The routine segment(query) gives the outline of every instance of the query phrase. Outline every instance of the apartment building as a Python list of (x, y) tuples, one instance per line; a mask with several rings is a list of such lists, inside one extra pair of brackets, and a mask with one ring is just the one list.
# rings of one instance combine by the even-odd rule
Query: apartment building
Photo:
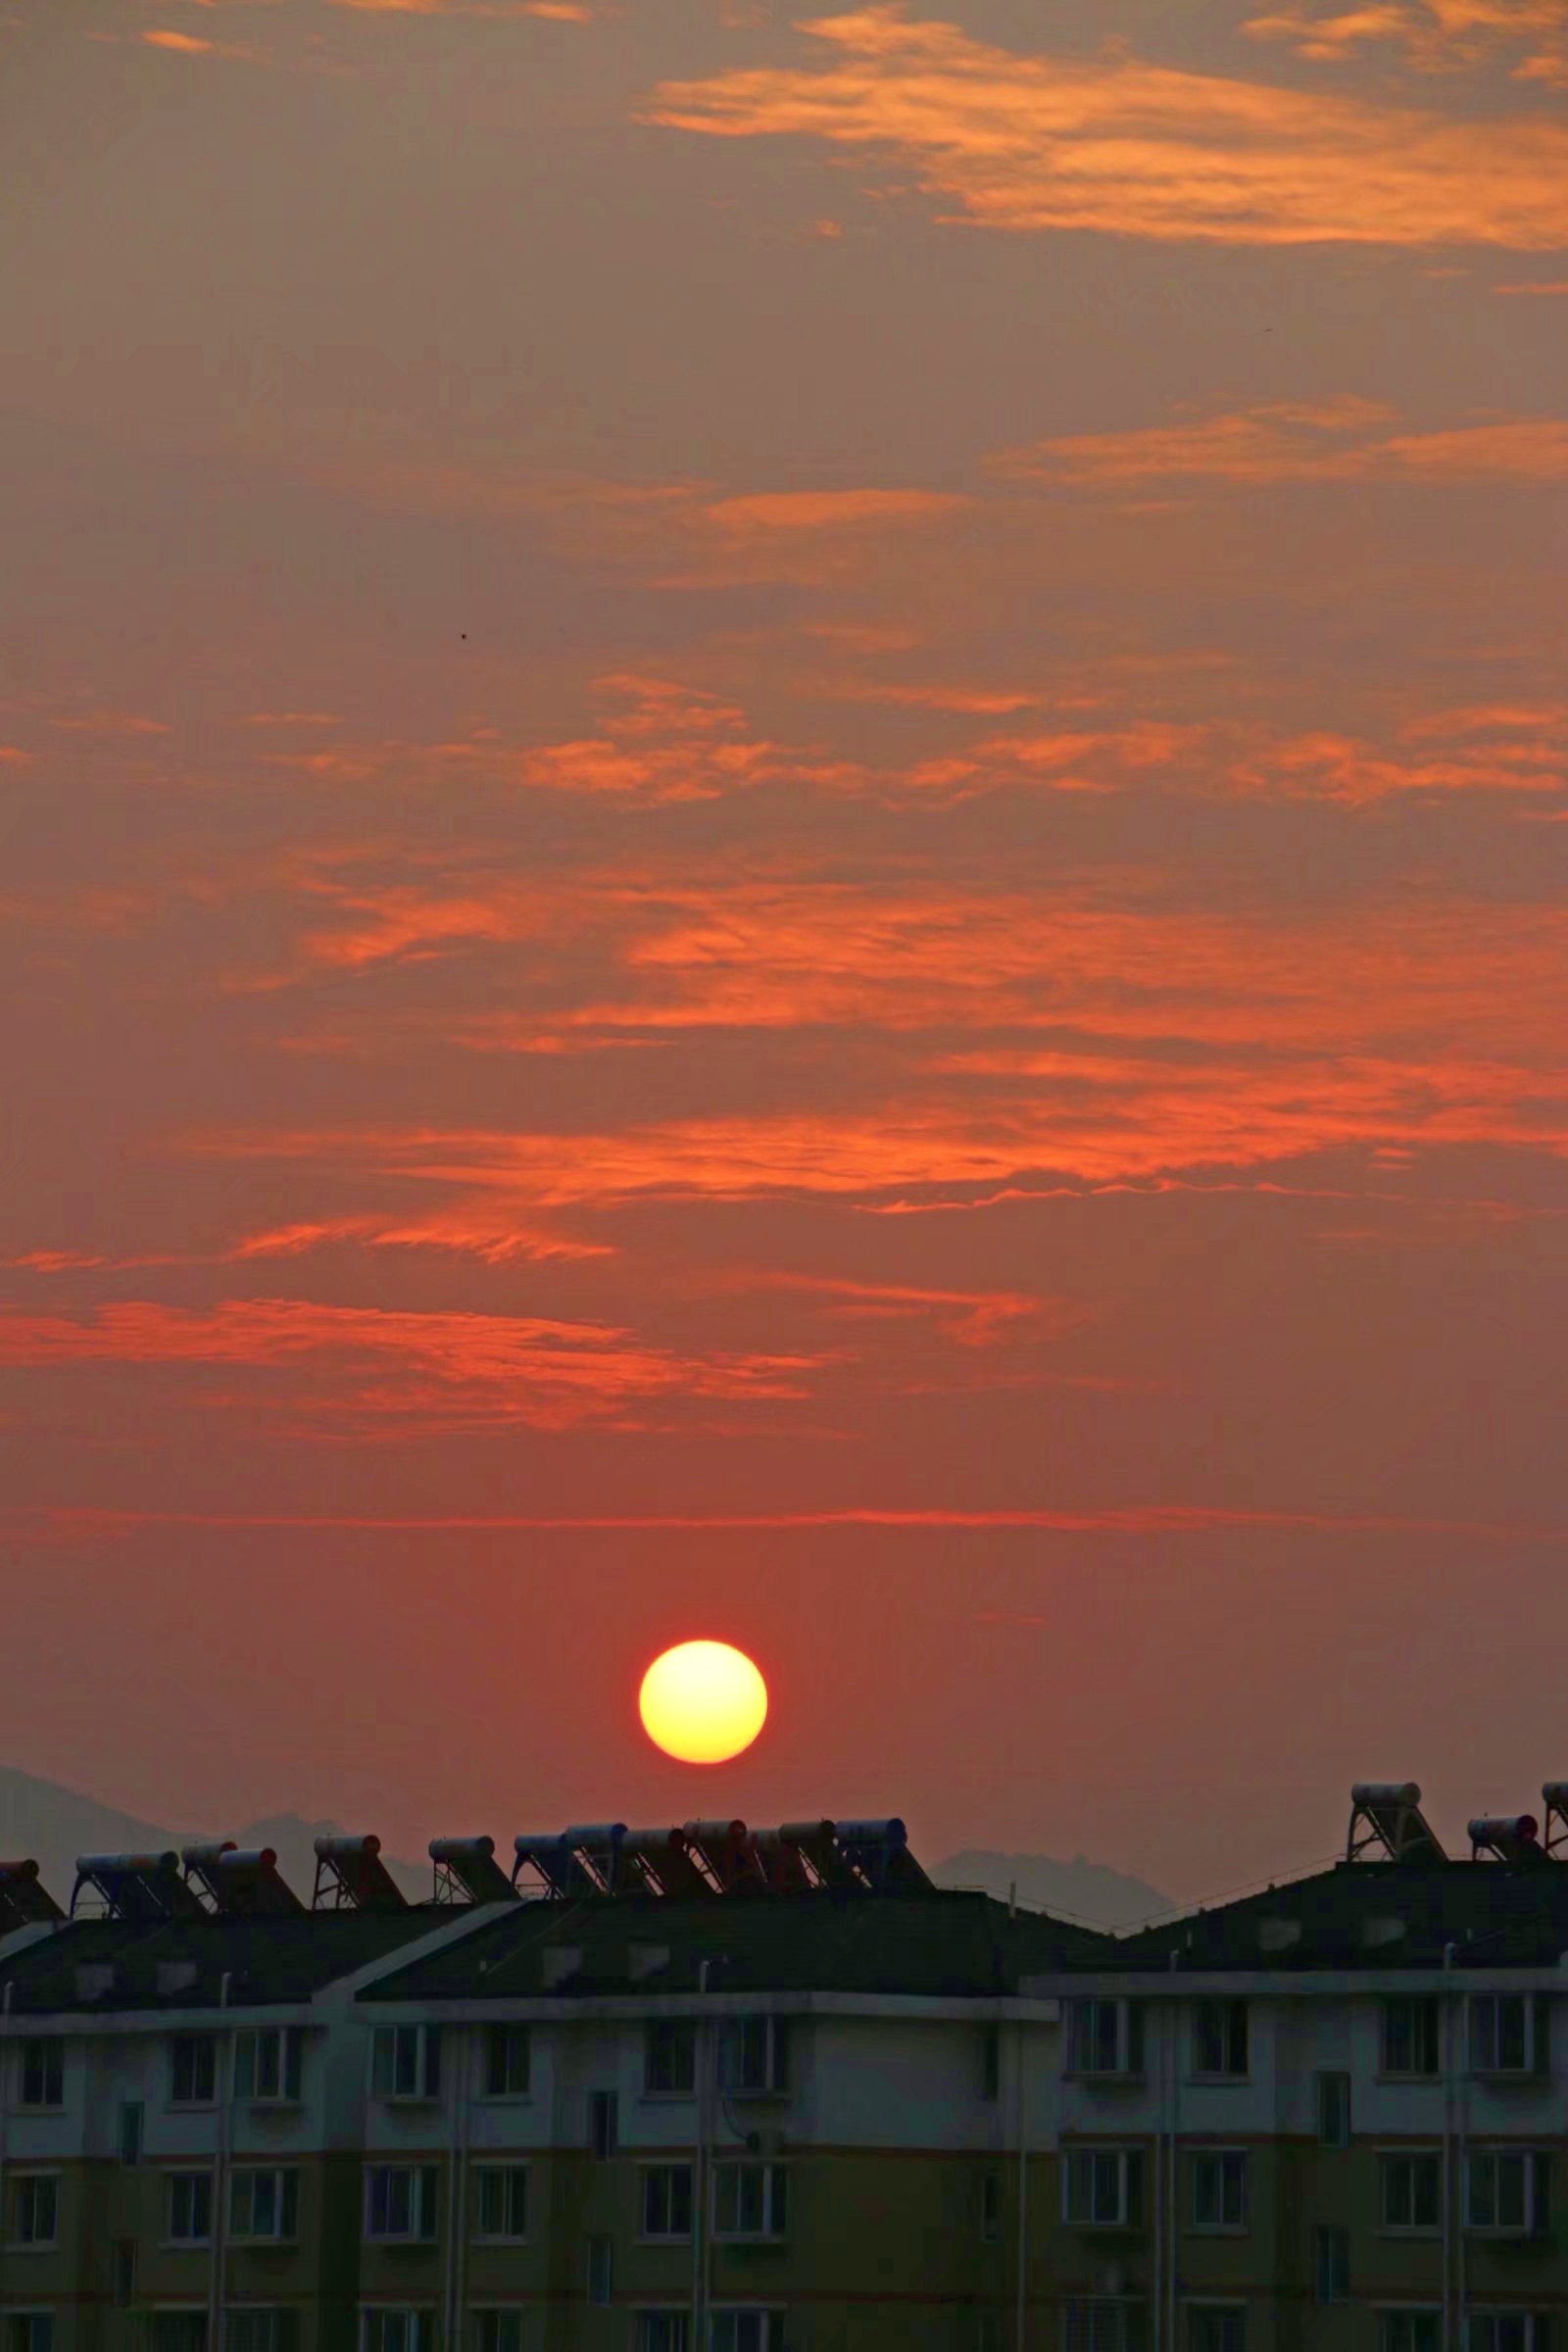
[(1407, 1788), (1358, 1793), (1346, 1861), (1333, 1870), (1120, 1940), (925, 1882), (895, 1825), (811, 1825), (812, 1842), (692, 1824), (653, 1868), (618, 1828), (519, 1842), (515, 1886), (480, 1840), (437, 1852), (433, 1900), (411, 1907), (368, 1867), (344, 1866), (321, 1907), (174, 1902), (168, 1865), (108, 1886), (107, 1917), (28, 1918), (0, 1938), (0, 2352), (1549, 2352), (1552, 2319), (1568, 2328), (1568, 1838), (1517, 1819), (1448, 1861)]

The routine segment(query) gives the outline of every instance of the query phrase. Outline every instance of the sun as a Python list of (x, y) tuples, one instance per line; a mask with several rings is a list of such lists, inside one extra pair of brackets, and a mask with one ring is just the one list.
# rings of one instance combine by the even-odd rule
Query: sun
[(650, 1666), (642, 1681), (639, 1701), (642, 1724), (654, 1743), (678, 1760), (696, 1763), (720, 1763), (750, 1747), (760, 1731), (767, 1713), (767, 1690), (759, 1668), (745, 1653), (726, 1643), (699, 1639), (667, 1649)]

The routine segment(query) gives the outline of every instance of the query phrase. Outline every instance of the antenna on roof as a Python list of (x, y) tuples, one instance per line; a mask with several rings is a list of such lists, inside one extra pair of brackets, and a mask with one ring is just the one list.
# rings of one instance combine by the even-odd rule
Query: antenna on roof
[(494, 1858), (495, 1840), (483, 1835), (477, 1837), (430, 1839), (427, 1849), (434, 1866), (434, 1900), (437, 1905), (480, 1904), (516, 1899), (516, 1888)]
[(191, 1883), (213, 1911), (222, 1916), (272, 1917), (304, 1915), (305, 1906), (277, 1873), (274, 1848), (240, 1849), (232, 1840), (185, 1846), (181, 1851), (187, 1885)]
[(362, 1836), (318, 1837), (314, 1842), (318, 1859), (312, 1906), (315, 1911), (349, 1909), (383, 1912), (407, 1910), (406, 1898), (379, 1859), (380, 1840), (373, 1833)]
[(1542, 1791), (1544, 1814), (1544, 1850), (1548, 1857), (1568, 1861), (1568, 1780), (1544, 1783)]
[(1421, 1788), (1413, 1781), (1400, 1784), (1354, 1784), (1351, 1790), (1351, 1809), (1346, 1860), (1354, 1863), (1374, 1848), (1381, 1849), (1381, 1858), (1392, 1861), (1422, 1863), (1446, 1860), (1444, 1849), (1420, 1812)]
[(1477, 1817), (1468, 1823), (1467, 1830), (1472, 1845), (1472, 1861), (1488, 1855), (1498, 1861), (1517, 1864), (1543, 1861), (1546, 1858), (1539, 1842), (1539, 1824), (1533, 1815), (1510, 1817)]
[(55, 1899), (40, 1883), (38, 1861), (30, 1859), (0, 1861), (0, 1935), (24, 1925), (62, 1921), (66, 1915)]
[(74, 1919), (83, 1887), (91, 1887), (100, 1898), (102, 1915), (151, 1926), (175, 1918), (203, 1916), (203, 1905), (195, 1891), (180, 1875), (179, 1854), (172, 1849), (155, 1854), (89, 1854), (76, 1857), (76, 1876), (71, 1902), (71, 1916)]

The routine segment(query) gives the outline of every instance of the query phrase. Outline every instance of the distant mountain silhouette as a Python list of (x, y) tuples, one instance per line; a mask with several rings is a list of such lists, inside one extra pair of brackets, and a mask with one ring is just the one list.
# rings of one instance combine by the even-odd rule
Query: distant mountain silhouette
[[(161, 1851), (204, 1838), (231, 1836), (241, 1847), (270, 1846), (277, 1852), (279, 1873), (307, 1904), (311, 1900), (316, 1869), (314, 1838), (338, 1832), (343, 1825), (330, 1821), (308, 1822), (290, 1813), (239, 1826), (171, 1829), (114, 1809), (90, 1797), (9, 1766), (0, 1766), (0, 1858), (37, 1858), (43, 1883), (63, 1905), (70, 1903), (76, 1855), (86, 1852)], [(425, 1898), (431, 1891), (431, 1867), (382, 1856), (391, 1875), (411, 1898)]]
[(968, 1848), (934, 1866), (930, 1874), (939, 1885), (981, 1888), (1004, 1900), (1014, 1886), (1018, 1902), (1104, 1929), (1129, 1929), (1176, 1908), (1168, 1897), (1141, 1882), (1077, 1855), (1070, 1861)]

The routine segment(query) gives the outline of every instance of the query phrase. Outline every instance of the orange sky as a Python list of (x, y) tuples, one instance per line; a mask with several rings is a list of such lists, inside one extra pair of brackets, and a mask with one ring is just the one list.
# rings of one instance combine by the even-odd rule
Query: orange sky
[(1568, 1623), (1562, 1438), (1568, 677), (1568, 0), (1328, 2), (951, 0), (826, 9), (732, 0), (6, 0), (0, 7), (0, 923), (7, 1075), (0, 1219), (0, 1538), (13, 1654), (8, 1756), (151, 1816), (212, 1828), (289, 1804), (417, 1848), (432, 1832), (690, 1814), (717, 1784), (652, 1755), (634, 1722), (647, 1659), (693, 1634), (753, 1649), (774, 1689), (764, 1739), (723, 1781), (741, 1813), (904, 1812), (918, 1847), (1084, 1852), (1197, 1897), (1328, 1851), (1352, 1776), (1416, 1774), (1445, 1823), (1519, 1805), (1567, 1767), (1553, 1663)]

